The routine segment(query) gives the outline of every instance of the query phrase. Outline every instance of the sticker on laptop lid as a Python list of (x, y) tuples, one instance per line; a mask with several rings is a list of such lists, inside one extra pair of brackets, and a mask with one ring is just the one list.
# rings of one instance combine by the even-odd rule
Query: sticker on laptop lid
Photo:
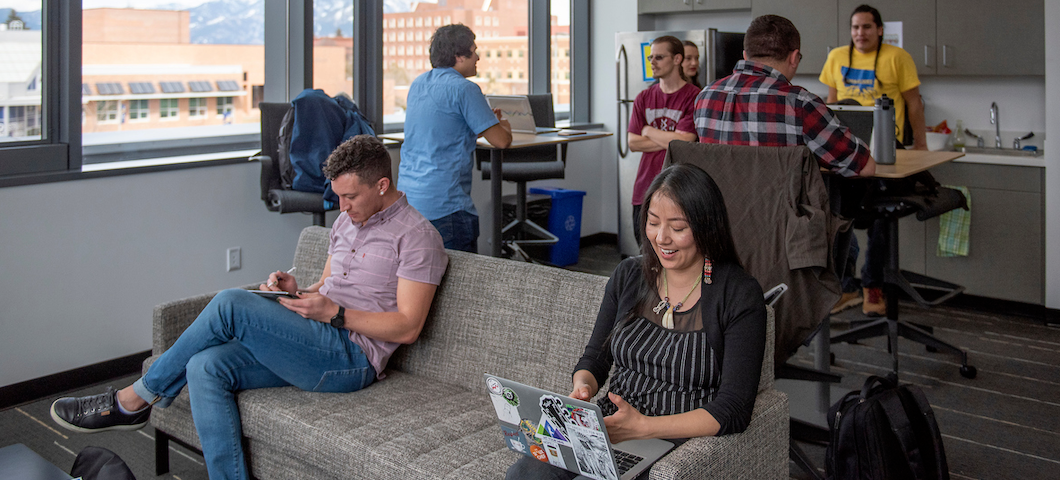
[(570, 446), (570, 442), (565, 433), (558, 428), (552, 420), (543, 415), (537, 429), (537, 437), (543, 442), (548, 439), (551, 439), (556, 441), (563, 445)]
[(544, 418), (550, 420), (552, 425), (558, 429), (566, 438), (567, 411), (565, 410), (563, 401), (558, 397), (550, 395), (542, 395), (539, 400), (539, 404)]
[(540, 444), (540, 439), (537, 438), (536, 434), (537, 426), (530, 420), (525, 418), (520, 420), (519, 425), (520, 429), (524, 435), (527, 440), (531, 443)]
[(501, 394), (506, 401), (513, 407), (518, 407), (519, 403), (519, 399), (517, 394), (513, 390), (509, 388), (504, 388)]
[(542, 440), (542, 447), (546, 453), (548, 459), (548, 463), (562, 468), (566, 468), (566, 462), (562, 455), (562, 452), (558, 443), (555, 439), (547, 438)]
[(524, 436), (520, 429), (502, 425), (502, 428), (505, 440), (509, 447), (511, 449), (524, 454), (529, 453), (530, 449)]
[(546, 453), (542, 446), (538, 445), (531, 445), (530, 450), (534, 457), (543, 462), (548, 462), (548, 458)]
[(502, 422), (514, 425), (518, 425), (520, 421), (517, 406), (511, 405), (507, 399), (503, 395), (493, 394), (489, 395), (494, 407), (498, 418)]
[(488, 389), (490, 393), (501, 395), (502, 391), (502, 386), (500, 382), (497, 378), (491, 377), (486, 378), (486, 384)]
[(568, 413), (569, 423), (579, 426), (599, 431), (600, 429), (597, 416), (593, 411), (578, 407), (572, 407), (568, 405), (566, 409)]
[(607, 441), (602, 432), (571, 424), (568, 430), (571, 435), (572, 448), (581, 474), (597, 480), (619, 480), (614, 468), (614, 462), (607, 445)]

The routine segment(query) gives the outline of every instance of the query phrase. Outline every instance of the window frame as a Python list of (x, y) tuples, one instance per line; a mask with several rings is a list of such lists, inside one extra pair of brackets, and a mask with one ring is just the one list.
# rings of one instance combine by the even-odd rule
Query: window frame
[[(82, 107), (82, 6), (80, 1), (42, 0), (42, 41), (41, 104), (38, 114), (42, 136), (41, 140), (0, 143), (0, 187), (132, 173), (234, 163), (246, 159), (233, 157), (189, 165), (173, 164), (142, 168), (132, 167), (106, 171), (83, 171), (82, 126), (86, 113)], [(312, 0), (265, 0), (266, 11), (265, 32), (265, 87), (263, 101), (289, 101), (304, 88), (312, 87)], [(382, 118), (383, 39), (384, 35), (383, 4), (382, 0), (354, 0), (354, 36), (359, 44), (379, 47), (354, 51), (353, 96), (369, 123), (380, 133), (402, 130), (403, 124), (383, 125)], [(551, 0), (571, 2), (571, 83), (571, 124), (589, 123), (590, 0)], [(549, 18), (549, 0), (529, 0), (529, 11), (540, 19), (530, 27), (529, 49), (531, 93), (551, 92)], [(140, 149), (148, 156), (156, 149), (163, 151), (168, 147), (145, 141)], [(247, 135), (233, 135), (232, 144), (246, 148)], [(162, 119), (180, 118), (181, 102), (177, 101), (176, 114)], [(534, 64), (535, 58), (544, 58), (545, 70)], [(484, 26), (492, 17), (482, 16)], [(160, 118), (163, 108), (159, 101)]]

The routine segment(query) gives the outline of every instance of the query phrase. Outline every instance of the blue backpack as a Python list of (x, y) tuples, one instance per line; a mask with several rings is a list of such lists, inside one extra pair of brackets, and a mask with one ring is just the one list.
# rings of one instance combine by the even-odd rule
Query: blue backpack
[(323, 174), (322, 167), (327, 158), (338, 145), (354, 136), (362, 134), (375, 135), (374, 131), (361, 114), (353, 101), (344, 95), (330, 97), (321, 90), (305, 89), (292, 102), (292, 108), (285, 116), (281, 124), (278, 143), (278, 161), (282, 185), (291, 190), (321, 193), (325, 202), (338, 203), (338, 197), (331, 191), (330, 182)]

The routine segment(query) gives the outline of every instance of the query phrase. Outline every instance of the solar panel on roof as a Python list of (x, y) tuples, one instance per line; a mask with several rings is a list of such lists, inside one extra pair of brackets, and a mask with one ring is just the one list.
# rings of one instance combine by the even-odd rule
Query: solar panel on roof
[(163, 93), (181, 93), (185, 92), (185, 88), (182, 82), (160, 82), (160, 86)]
[(90, 85), (86, 83), (82, 83), (82, 95), (93, 95)]
[(216, 82), (219, 91), (236, 91), (241, 90), (237, 82), (232, 80), (222, 80)]
[(192, 81), (188, 82), (190, 90), (193, 92), (209, 92), (214, 90), (208, 81)]
[(101, 83), (97, 83), (96, 86), (97, 92), (101, 95), (117, 95), (124, 94), (124, 89), (120, 83), (110, 82), (105, 82)]
[(136, 94), (151, 94), (155, 93), (155, 90), (153, 84), (149, 82), (129, 82), (129, 88), (131, 93)]

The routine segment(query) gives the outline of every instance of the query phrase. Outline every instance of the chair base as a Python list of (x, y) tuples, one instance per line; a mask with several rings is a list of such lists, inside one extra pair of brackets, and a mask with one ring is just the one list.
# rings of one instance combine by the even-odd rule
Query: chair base
[(960, 374), (966, 378), (975, 378), (977, 371), (975, 367), (967, 364), (967, 353), (954, 346), (935, 337), (923, 329), (907, 322), (884, 318), (858, 327), (838, 335), (831, 337), (831, 343), (851, 343), (859, 340), (881, 336), (888, 336), (888, 349), (892, 355), (893, 363), (892, 372), (897, 376), (898, 364), (897, 337), (903, 337), (939, 351), (958, 355), (961, 361)]

